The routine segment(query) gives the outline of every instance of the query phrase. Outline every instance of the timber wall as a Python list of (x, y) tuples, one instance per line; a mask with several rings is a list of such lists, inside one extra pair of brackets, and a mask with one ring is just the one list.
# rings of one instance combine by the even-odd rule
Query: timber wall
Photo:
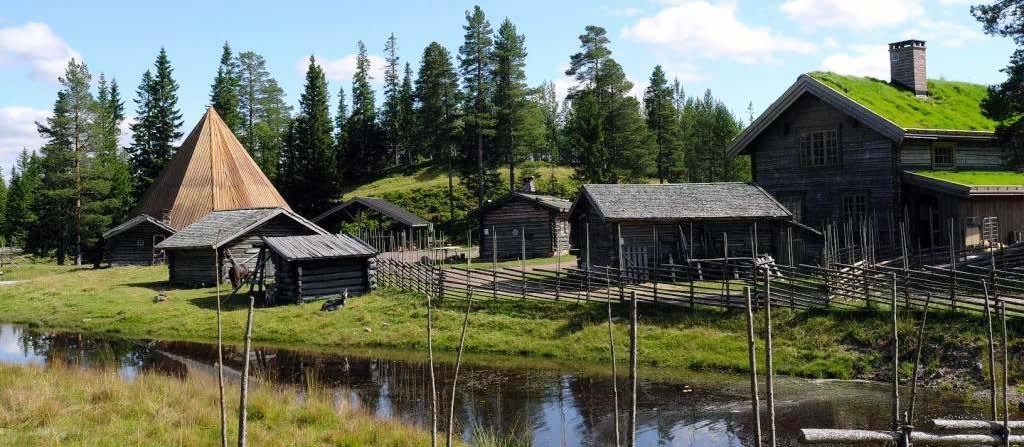
[(566, 219), (550, 209), (518, 199), (513, 199), (485, 212), (483, 218), (483, 227), (486, 231), (480, 246), (480, 257), (485, 260), (492, 259), (492, 251), (496, 250), (498, 260), (518, 259), (522, 256), (523, 232), (525, 232), (526, 258), (540, 258), (569, 253), (569, 229)]
[(298, 303), (343, 294), (346, 289), (350, 296), (365, 294), (376, 288), (376, 263), (374, 258), (355, 258), (300, 261), (286, 262), (275, 254), (271, 259), (277, 268), (274, 276), (277, 290), (276, 300)]
[(141, 224), (111, 238), (107, 243), (107, 260), (114, 266), (138, 265), (143, 266), (153, 265), (162, 262), (162, 257), (156, 255), (154, 248), (154, 237), (157, 244), (169, 235), (166, 231), (150, 224)]

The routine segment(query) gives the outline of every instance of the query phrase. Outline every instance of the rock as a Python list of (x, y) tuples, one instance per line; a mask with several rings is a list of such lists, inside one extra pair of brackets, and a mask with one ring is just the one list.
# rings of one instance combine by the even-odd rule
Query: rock
[(161, 292), (155, 296), (154, 296), (153, 302), (158, 303), (163, 302), (167, 300), (167, 297), (165, 292)]
[(372, 329), (369, 327), (364, 327), (363, 330), (368, 333), (372, 333)]

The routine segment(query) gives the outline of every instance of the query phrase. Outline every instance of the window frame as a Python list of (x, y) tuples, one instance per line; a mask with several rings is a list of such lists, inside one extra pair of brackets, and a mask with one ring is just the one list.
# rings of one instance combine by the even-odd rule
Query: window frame
[[(788, 210), (793, 214), (793, 218), (795, 222), (803, 222), (804, 212), (803, 213), (805, 193), (800, 192), (798, 193), (790, 193), (780, 194), (778, 197), (778, 201)], [(796, 209), (790, 206), (795, 201), (797, 205)]]
[[(843, 194), (841, 203), (842, 207), (842, 217), (844, 221), (849, 221), (852, 217), (855, 223), (867, 218), (870, 207), (870, 194), (865, 191), (852, 191)], [(851, 208), (849, 201), (854, 200), (852, 207), (862, 209), (858, 210), (854, 209), (853, 213), (850, 212)], [(863, 203), (854, 203), (859, 199)]]
[[(931, 144), (930, 150), (931, 168), (937, 170), (952, 170), (956, 169), (957, 161), (957, 144), (953, 142), (937, 141)], [(949, 159), (948, 162), (941, 162), (938, 160), (940, 151), (948, 151), (948, 154), (942, 154), (944, 155), (948, 155)]]
[(800, 128), (797, 133), (797, 147), (800, 166), (804, 168), (817, 168), (838, 167), (842, 166), (840, 129), (836, 127)]

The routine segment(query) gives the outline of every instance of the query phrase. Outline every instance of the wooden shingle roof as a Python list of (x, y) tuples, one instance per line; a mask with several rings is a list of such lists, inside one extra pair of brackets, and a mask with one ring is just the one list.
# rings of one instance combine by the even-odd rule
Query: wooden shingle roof
[(169, 234), (174, 234), (176, 230), (164, 223), (146, 214), (140, 214), (109, 230), (101, 235), (105, 239), (109, 239), (139, 225), (148, 223), (165, 231)]
[(563, 213), (568, 212), (572, 205), (572, 201), (567, 200), (552, 196), (528, 193), (518, 192), (515, 195), (534, 202), (551, 209)]
[(401, 224), (413, 228), (426, 227), (430, 227), (430, 222), (386, 200), (377, 198), (367, 197), (355, 197), (313, 218), (313, 222), (319, 222), (329, 217), (346, 211), (355, 207), (361, 206), (376, 211)]
[(687, 184), (592, 184), (584, 185), (582, 192), (573, 207), (574, 212), (582, 201), (589, 201), (605, 220), (614, 221), (639, 220), (646, 221), (756, 219), (790, 219), (793, 215), (759, 186), (745, 183), (691, 183)]
[(273, 207), (290, 208), (285, 201), (220, 117), (211, 106), (191, 132), (145, 195), (135, 212), (166, 220), (171, 227), (181, 229), (193, 223), (212, 211)]
[(288, 209), (280, 208), (258, 208), (223, 211), (215, 211), (210, 213), (158, 244), (155, 248), (162, 249), (182, 249), (219, 248), (223, 245), (239, 237), (278, 216), (284, 215), (317, 234), (330, 234), (323, 229)]
[(353, 257), (370, 257), (376, 255), (377, 251), (358, 238), (344, 234), (336, 235), (313, 235), (303, 236), (269, 237), (264, 238), (268, 248), (288, 261), (302, 260), (331, 259)]

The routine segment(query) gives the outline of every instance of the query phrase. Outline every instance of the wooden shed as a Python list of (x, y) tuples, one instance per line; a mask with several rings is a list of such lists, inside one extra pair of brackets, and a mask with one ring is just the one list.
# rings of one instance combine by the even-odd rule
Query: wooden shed
[(323, 235), (272, 237), (264, 238), (273, 264), (275, 282), (273, 300), (300, 303), (320, 298), (339, 295), (347, 291), (350, 296), (364, 294), (376, 288), (376, 251), (360, 239), (345, 234), (333, 235)]
[(356, 197), (336, 206), (313, 218), (313, 222), (334, 233), (341, 233), (341, 225), (348, 222), (357, 222), (367, 218), (379, 217), (386, 221), (388, 226), (385, 231), (409, 231), (413, 234), (430, 234), (433, 225), (428, 221), (397, 205), (384, 199), (369, 197)]
[(579, 248), (579, 265), (619, 267), (619, 253), (622, 253), (622, 267), (643, 267), (673, 263), (682, 263), (688, 260), (722, 258), (726, 256), (751, 258), (753, 253), (774, 255), (776, 260), (785, 254), (783, 241), (791, 233), (785, 230), (792, 224), (792, 214), (759, 186), (745, 183), (696, 183), (692, 184), (586, 184), (570, 210), (571, 233), (574, 246)]
[(141, 214), (105, 232), (102, 236), (106, 244), (106, 259), (114, 266), (139, 265), (153, 265), (162, 264), (165, 258), (163, 250), (155, 248), (157, 244), (176, 233), (175, 229), (164, 223), (146, 214)]
[(495, 253), (498, 260), (520, 259), (523, 255), (525, 245), (525, 258), (541, 258), (569, 254), (569, 234), (568, 213), (572, 202), (558, 197), (518, 192), (496, 201), (486, 204), (482, 209), (482, 238), (480, 246), (480, 258), (493, 260)]
[[(259, 208), (212, 212), (158, 244), (156, 248), (165, 250), (167, 254), (170, 283), (187, 286), (207, 286), (215, 283), (216, 277), (214, 267), (215, 261), (223, 279), (233, 264), (245, 265), (251, 272), (255, 270), (259, 252), (265, 237), (305, 235), (325, 235), (329, 233), (293, 212), (283, 208)], [(269, 265), (265, 275), (273, 274)]]

